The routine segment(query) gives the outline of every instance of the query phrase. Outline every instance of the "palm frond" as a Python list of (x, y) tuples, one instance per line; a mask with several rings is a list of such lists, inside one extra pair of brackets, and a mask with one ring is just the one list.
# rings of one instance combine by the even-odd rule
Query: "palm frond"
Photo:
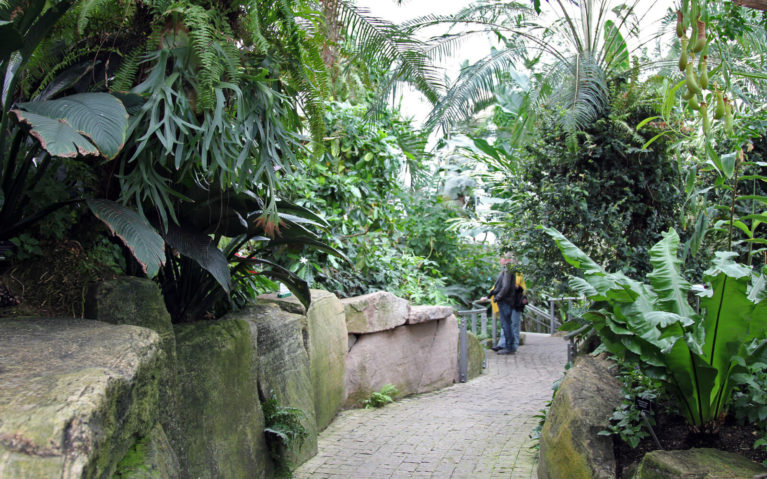
[(518, 52), (512, 49), (494, 50), (489, 56), (464, 69), (446, 94), (433, 109), (426, 121), (426, 128), (431, 129), (439, 124), (445, 132), (450, 123), (466, 119), (475, 110), (474, 105), (481, 104), (485, 102), (493, 96), (493, 89), (502, 75), (509, 70), (514, 68), (515, 62), (518, 58)]
[(358, 7), (345, 0), (339, 0), (332, 5), (336, 9), (333, 13), (343, 31), (344, 35), (353, 46), (353, 50), (361, 60), (382, 65), (395, 65), (391, 83), (404, 82), (412, 85), (432, 103), (437, 102), (444, 87), (442, 81), (440, 70), (434, 65), (425, 51), (425, 45), (414, 37), (407, 31), (399, 28), (389, 22), (371, 15), (366, 9)]
[(567, 134), (572, 134), (599, 118), (603, 113), (608, 104), (609, 91), (604, 71), (591, 56), (576, 55), (570, 63), (560, 65), (552, 72), (551, 83), (559, 86), (550, 98), (550, 102), (559, 107), (563, 113), (562, 124)]

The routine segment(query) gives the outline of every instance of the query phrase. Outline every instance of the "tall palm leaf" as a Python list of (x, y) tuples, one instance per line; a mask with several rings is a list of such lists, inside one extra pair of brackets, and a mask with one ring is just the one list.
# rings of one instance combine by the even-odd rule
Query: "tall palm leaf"
[[(468, 29), (466, 36), (490, 33), (503, 40), (505, 48), (497, 50), (478, 62), (464, 69), (432, 112), (427, 122), (429, 128), (440, 126), (445, 129), (452, 123), (466, 118), (493, 98), (495, 88), (504, 81), (504, 75), (510, 70), (519, 70), (524, 64), (538, 63), (541, 75), (531, 92), (530, 108), (535, 109), (544, 101), (563, 111), (562, 122), (567, 131), (572, 133), (602, 113), (607, 103), (609, 81), (630, 70), (629, 59), (632, 53), (656, 39), (658, 34), (640, 39), (638, 25), (646, 19), (652, 5), (635, 0), (622, 4), (609, 0), (585, 0), (577, 6), (561, 0), (556, 0), (551, 2), (557, 19), (551, 24), (536, 16), (534, 9), (526, 4), (502, 1), (485, 1), (466, 8), (453, 17), (428, 16), (409, 22), (408, 28), (416, 30), (440, 24), (461, 25)], [(439, 55), (452, 54), (464, 35), (454, 34), (432, 38), (434, 52)]]

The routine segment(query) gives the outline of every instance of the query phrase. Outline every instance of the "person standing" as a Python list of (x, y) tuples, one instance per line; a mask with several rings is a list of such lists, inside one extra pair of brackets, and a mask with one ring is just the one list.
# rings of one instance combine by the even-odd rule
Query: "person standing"
[(515, 258), (508, 252), (499, 258), (502, 269), (491, 291), (480, 301), (486, 301), (489, 296), (493, 296), (498, 304), (500, 320), (505, 340), (504, 348), (499, 350), (497, 354), (514, 354), (519, 346), (521, 321), (521, 315), (524, 308), (523, 299), (526, 293), (526, 287), (522, 273), (518, 269), (518, 264)]

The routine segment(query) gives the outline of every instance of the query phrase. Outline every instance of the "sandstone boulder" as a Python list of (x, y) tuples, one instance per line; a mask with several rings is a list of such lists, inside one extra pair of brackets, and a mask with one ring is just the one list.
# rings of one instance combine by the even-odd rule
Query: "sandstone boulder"
[(448, 306), (436, 306), (420, 305), (418, 306), (411, 306), (407, 322), (409, 324), (415, 324), (442, 319), (446, 318), (453, 314), (453, 308)]
[(111, 477), (118, 463), (133, 445), (136, 437), (146, 436), (157, 422), (159, 368), (164, 360), (159, 334), (147, 329), (125, 325), (117, 326), (90, 320), (71, 320), (7, 318), (0, 320), (0, 477), (6, 479)]
[(176, 347), (173, 327), (158, 285), (151, 280), (135, 277), (121, 277), (94, 285), (89, 289), (85, 309), (86, 317), (113, 324), (126, 324), (144, 327), (156, 331), (160, 336), (166, 360), (159, 379), (160, 420), (168, 434), (176, 425), (175, 411), (176, 393)]
[(348, 332), (354, 334), (366, 334), (389, 330), (406, 323), (408, 319), (410, 306), (407, 301), (387, 292), (377, 292), (369, 294), (340, 300), (344, 306)]
[(684, 478), (709, 479), (750, 479), (761, 476), (767, 473), (767, 468), (751, 461), (744, 457), (737, 454), (708, 448), (668, 451), (652, 451), (644, 456), (633, 479), (673, 479)]
[[(259, 391), (262, 398), (268, 398), (275, 396), (281, 405), (301, 409), (306, 415), (302, 422), (308, 433), (308, 437), (299, 449), (292, 449), (289, 459), (296, 466), (317, 454), (317, 424), (315, 415), (314, 390), (311, 378), (309, 359), (305, 345), (309, 343), (308, 334), (304, 335), (306, 317), (284, 311), (274, 304), (259, 304), (241, 311), (238, 317), (245, 318), (258, 328), (258, 352), (259, 356), (258, 383)], [(344, 346), (346, 337), (342, 335)]]
[(271, 469), (263, 430), (265, 426), (257, 389), (257, 374), (258, 366), (256, 350), (257, 330), (248, 323), (234, 318), (175, 325), (178, 360), (178, 400), (179, 432), (171, 434), (171, 442), (177, 454), (181, 468), (181, 476), (199, 479), (214, 478), (265, 478)]
[(457, 380), (458, 370), (458, 325), (454, 315), (444, 319), (425, 323), (399, 327), (395, 329), (372, 334), (361, 334), (347, 356), (346, 373), (346, 406), (358, 406), (374, 392), (380, 390), (385, 384), (392, 384), (397, 387), (401, 396), (431, 391), (451, 385)]
[(178, 479), (180, 473), (178, 460), (161, 425), (157, 423), (148, 436), (139, 440), (118, 465), (115, 474), (112, 479)]
[(482, 372), (482, 368), (485, 358), (485, 351), (479, 339), (472, 332), (467, 332), (467, 336), (468, 346), (467, 350), (468, 354), (467, 371), (467, 379), (472, 379), (480, 376)]
[[(317, 428), (321, 430), (328, 426), (338, 411), (342, 408), (345, 397), (344, 383), (346, 354), (349, 348), (344, 309), (339, 299), (332, 293), (321, 290), (311, 290), (311, 304), (305, 315), (308, 334), (307, 349), (310, 373), (314, 394), (314, 403)], [(275, 303), (285, 311), (303, 315), (303, 307), (295, 297), (279, 298), (272, 295), (264, 295), (258, 299)]]
[(579, 478), (609, 479), (614, 478), (616, 467), (611, 437), (598, 435), (599, 431), (607, 429), (614, 409), (620, 402), (620, 388), (610, 369), (612, 363), (606, 360), (587, 356), (579, 356), (563, 380), (553, 400), (541, 433), (538, 477), (542, 479)]

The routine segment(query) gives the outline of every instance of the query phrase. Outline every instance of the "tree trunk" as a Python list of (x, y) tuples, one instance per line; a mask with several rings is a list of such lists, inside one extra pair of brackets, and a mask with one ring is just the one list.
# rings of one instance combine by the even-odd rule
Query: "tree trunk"
[(763, 11), (767, 10), (767, 0), (733, 0), (733, 3), (744, 7), (761, 10)]

